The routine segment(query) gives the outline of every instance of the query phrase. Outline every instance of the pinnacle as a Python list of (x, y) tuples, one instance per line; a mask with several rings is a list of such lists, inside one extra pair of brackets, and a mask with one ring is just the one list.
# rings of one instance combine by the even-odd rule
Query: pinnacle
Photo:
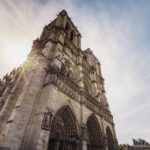
[(67, 11), (63, 9), (59, 14), (60, 15), (67, 15)]

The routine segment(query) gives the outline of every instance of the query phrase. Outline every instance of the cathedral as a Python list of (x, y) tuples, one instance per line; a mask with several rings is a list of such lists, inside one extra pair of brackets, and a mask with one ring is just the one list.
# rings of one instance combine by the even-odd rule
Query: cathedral
[(81, 50), (81, 34), (71, 20), (65, 10), (62, 10), (52, 22), (44, 27), (40, 37), (33, 41), (32, 49), (28, 56), (26, 61), (22, 65), (3, 77), (0, 81), (0, 150), (118, 150), (118, 146), (113, 119), (105, 93), (104, 84), (104, 80), (102, 76), (100, 63), (89, 48), (85, 50)]

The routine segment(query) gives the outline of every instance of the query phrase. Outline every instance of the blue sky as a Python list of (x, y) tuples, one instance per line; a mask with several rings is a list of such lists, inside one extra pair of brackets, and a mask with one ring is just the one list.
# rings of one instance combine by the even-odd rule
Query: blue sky
[(1, 53), (0, 58), (0, 76), (2, 77), (5, 73), (10, 71), (15, 67), (21, 64), (25, 59), (31, 48), (32, 42), (37, 37), (40, 35), (43, 27), (56, 17), (56, 16), (62, 9), (66, 9), (69, 15), (81, 33), (82, 35), (82, 49), (91, 48), (100, 61), (102, 68), (102, 72), (105, 79), (106, 94), (114, 117), (118, 139), (120, 143), (131, 143), (133, 138), (143, 138), (150, 142), (149, 138), (150, 132), (150, 98), (149, 94), (150, 84), (150, 49), (150, 1), (148, 0), (75, 0), (77, 1), (69, 0), (6, 0), (4, 1), (0, 1), (0, 43), (1, 47), (0, 52)]

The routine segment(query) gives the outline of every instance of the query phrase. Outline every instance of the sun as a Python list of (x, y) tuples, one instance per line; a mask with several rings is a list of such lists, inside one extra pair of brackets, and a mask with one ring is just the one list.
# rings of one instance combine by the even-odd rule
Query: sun
[(10, 44), (5, 46), (7, 47), (3, 50), (4, 57), (3, 55), (3, 62), (5, 63), (4, 67), (2, 64), (0, 74), (1, 77), (5, 75), (5, 74), (10, 72), (15, 68), (16, 68), (25, 62), (26, 59), (31, 49), (31, 43), (27, 43), (20, 40), (16, 41), (14, 41)]

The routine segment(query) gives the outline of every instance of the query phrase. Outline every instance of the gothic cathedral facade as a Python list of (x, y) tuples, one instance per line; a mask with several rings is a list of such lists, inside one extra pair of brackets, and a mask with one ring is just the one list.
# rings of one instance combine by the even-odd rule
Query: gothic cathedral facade
[(100, 63), (89, 48), (85, 50), (81, 50), (81, 35), (71, 20), (68, 16), (67, 12), (64, 10), (58, 14), (57, 18), (47, 25), (44, 28), (40, 38), (36, 39), (33, 43), (32, 49), (25, 62), (18, 68), (13, 70), (11, 73), (4, 76), (3, 80), (0, 80), (0, 149), (3, 150), (117, 150), (117, 140), (115, 132), (115, 127), (112, 114), (111, 114), (105, 93), (104, 84), (104, 80), (101, 73)]

